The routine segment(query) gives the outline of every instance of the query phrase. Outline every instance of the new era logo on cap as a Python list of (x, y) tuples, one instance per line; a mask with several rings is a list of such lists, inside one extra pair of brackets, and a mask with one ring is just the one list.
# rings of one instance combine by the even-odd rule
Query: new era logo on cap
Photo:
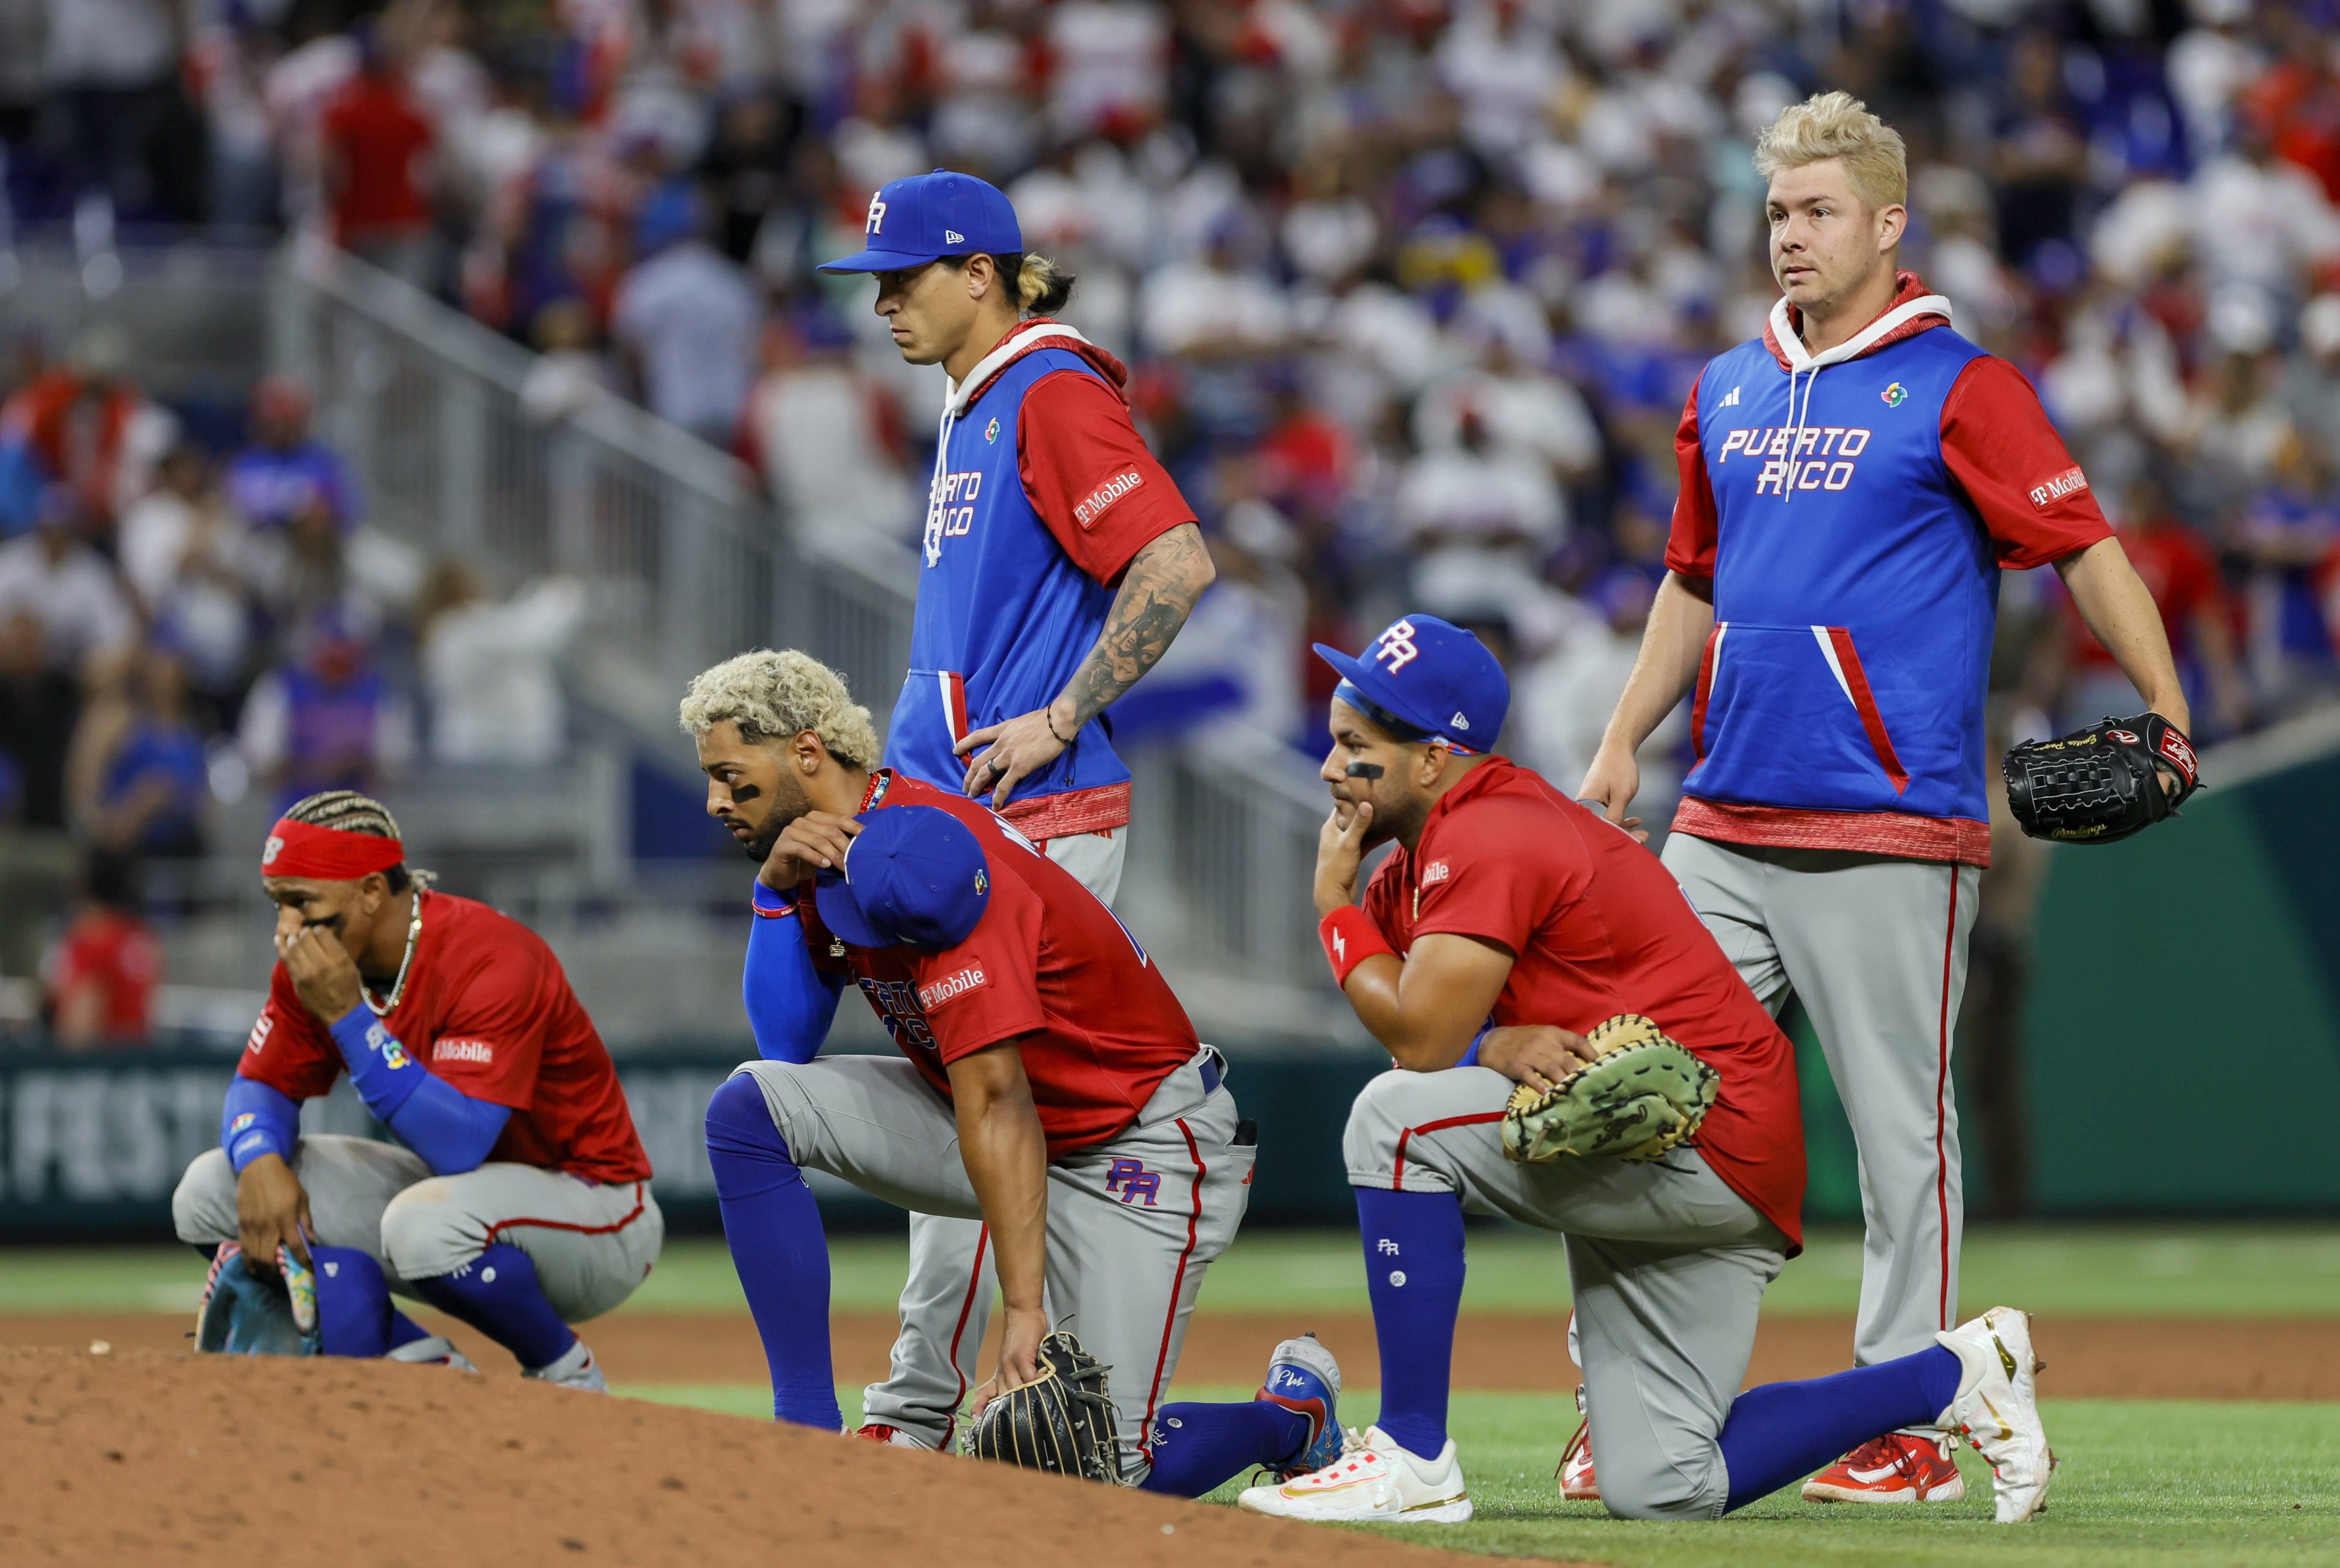
[(965, 243), (965, 236), (957, 231), (946, 228), (945, 233), (946, 243), (957, 244)]

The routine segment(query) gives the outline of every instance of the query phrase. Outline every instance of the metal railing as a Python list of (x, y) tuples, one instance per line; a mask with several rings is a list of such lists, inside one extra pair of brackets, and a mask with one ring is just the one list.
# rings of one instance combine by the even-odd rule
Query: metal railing
[[(584, 582), (592, 610), (570, 675), (584, 698), (629, 724), (652, 755), (674, 754), (673, 702), (696, 671), (746, 647), (798, 646), (837, 667), (882, 719), (907, 668), (917, 571), (907, 553), (848, 559), (799, 550), (749, 472), (733, 459), (612, 396), (549, 422), (530, 417), (521, 397), (536, 356), (397, 280), (337, 253), (289, 249), (279, 257), (271, 299), (271, 354), (316, 389), (320, 433), (347, 455), (362, 486), (371, 522), (429, 554), (459, 555), (511, 583), (555, 571)], [(1277, 1033), (1353, 1032), (1315, 954), (1307, 888), (1323, 798), (1304, 764), (1271, 738), (1220, 730), (1208, 739), (1136, 756), (1138, 817), (1121, 902), (1182, 985), (1200, 1022), (1234, 1027), (1231, 1011)]]

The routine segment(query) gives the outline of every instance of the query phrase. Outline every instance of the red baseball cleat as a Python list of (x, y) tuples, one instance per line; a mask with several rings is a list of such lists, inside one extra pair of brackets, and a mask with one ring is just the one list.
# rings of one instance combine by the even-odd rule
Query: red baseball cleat
[(1960, 1501), (1965, 1494), (1964, 1483), (1952, 1456), (1948, 1440), (1896, 1431), (1870, 1440), (1805, 1483), (1801, 1494), (1806, 1501), (1881, 1504)]
[(889, 1424), (879, 1423), (868, 1423), (850, 1434), (854, 1438), (892, 1446), (925, 1449), (927, 1445), (919, 1442), (909, 1434)]
[[(1564, 1451), (1556, 1476), (1562, 1499), (1570, 1501), (1601, 1501), (1590, 1444), (1589, 1419), (1580, 1420), (1580, 1425)], [(1579, 1412), (1584, 1411), (1584, 1389), (1580, 1385), (1576, 1396)]]

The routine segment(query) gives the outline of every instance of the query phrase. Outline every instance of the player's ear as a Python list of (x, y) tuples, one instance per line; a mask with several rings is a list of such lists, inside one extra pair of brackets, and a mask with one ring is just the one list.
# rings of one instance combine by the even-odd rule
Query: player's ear
[(793, 739), (790, 749), (792, 760), (797, 771), (808, 778), (816, 774), (828, 755), (816, 730), (807, 729), (798, 732)]
[(1892, 250), (1900, 243), (1908, 225), (1907, 207), (1899, 203), (1888, 204), (1879, 213), (1878, 237), (1880, 250)]

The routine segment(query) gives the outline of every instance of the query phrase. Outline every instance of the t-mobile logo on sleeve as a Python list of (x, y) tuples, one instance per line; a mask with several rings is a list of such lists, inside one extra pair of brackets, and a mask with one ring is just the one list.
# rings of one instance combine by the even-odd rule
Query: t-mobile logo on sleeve
[(2081, 468), (2076, 465), (2031, 490), (2028, 494), (2035, 508), (2042, 510), (2061, 500), (2089, 489), (2088, 483)]
[(1076, 522), (1086, 531), (1110, 507), (1143, 483), (1143, 473), (1133, 468), (1107, 480), (1075, 506), (1074, 512)]
[(922, 1009), (929, 1013), (945, 1004), (988, 985), (988, 977), (980, 966), (970, 965), (950, 975), (918, 987), (917, 997)]

